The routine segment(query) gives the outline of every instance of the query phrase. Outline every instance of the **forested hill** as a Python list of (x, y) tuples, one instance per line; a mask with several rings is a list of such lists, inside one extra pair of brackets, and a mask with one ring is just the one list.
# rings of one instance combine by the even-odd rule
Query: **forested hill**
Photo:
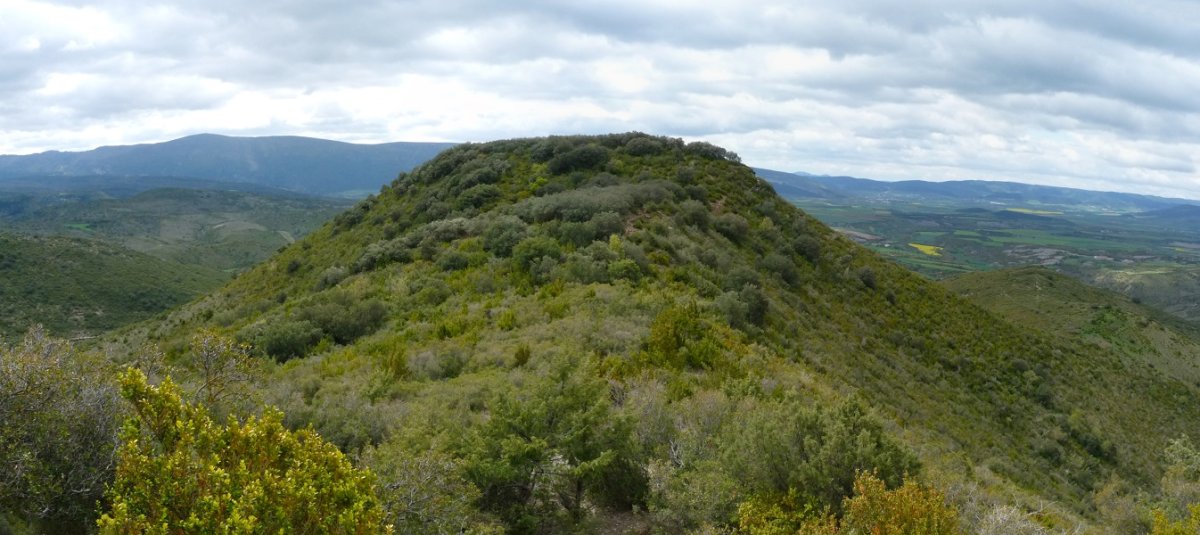
[(200, 134), (162, 143), (104, 147), (82, 152), (65, 152), (53, 151), (25, 156), (0, 155), (0, 182), (31, 176), (91, 176), (95, 175), (168, 176), (249, 183), (320, 195), (347, 194), (365, 195), (376, 191), (402, 171), (422, 163), (453, 144), (402, 142), (371, 145), (345, 143), (297, 136), (240, 137)]
[(873, 470), (893, 488), (904, 476), (948, 491), (966, 529), (1007, 517), (1009, 533), (1029, 522), (1058, 527), (1115, 522), (1105, 500), (1157, 495), (1168, 440), (1200, 425), (1198, 386), (1098, 347), (1078, 348), (1028, 328), (1015, 326), (841, 237), (779, 197), (733, 154), (715, 146), (633, 133), (591, 137), (557, 137), (462, 145), (446, 151), (218, 291), (155, 322), (127, 329), (107, 342), (111, 355), (157, 341), (182, 378), (194, 367), (187, 339), (203, 327), (245, 342), (272, 364), (258, 387), (264, 401), (282, 408), (289, 426), (310, 425), (347, 452), (362, 452), (393, 511), (416, 505), (386, 496), (415, 488), (414, 467), (437, 467), (438, 488), (423, 488), (442, 509), (398, 516), (398, 531), (430, 529), (434, 521), (478, 527), (499, 524), (514, 532), (547, 532), (591, 527), (678, 531), (709, 526), (793, 526), (843, 512), (857, 470)]

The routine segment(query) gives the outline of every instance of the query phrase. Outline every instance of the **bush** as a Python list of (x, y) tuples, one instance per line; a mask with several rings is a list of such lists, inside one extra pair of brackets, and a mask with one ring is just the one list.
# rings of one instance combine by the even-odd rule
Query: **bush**
[(485, 250), (499, 257), (507, 257), (511, 255), (514, 246), (526, 237), (528, 226), (518, 218), (511, 216), (504, 216), (491, 223), (482, 235), (482, 245)]
[(647, 182), (632, 184), (624, 184), (608, 187), (570, 190), (525, 200), (513, 206), (513, 212), (528, 222), (542, 222), (558, 219), (581, 222), (586, 221), (604, 212), (623, 214), (632, 213), (648, 204), (673, 199), (679, 190), (678, 186), (666, 181), (651, 180)]
[(682, 224), (694, 226), (701, 230), (706, 230), (709, 224), (711, 215), (707, 205), (700, 201), (689, 199), (679, 204), (678, 219)]
[(463, 252), (456, 250), (447, 250), (440, 255), (437, 264), (440, 269), (444, 271), (455, 271), (467, 268), (470, 262), (469, 257)]
[(168, 379), (158, 388), (151, 386), (141, 372), (131, 369), (121, 376), (121, 394), (133, 405), (135, 416), (124, 427), (115, 480), (108, 493), (110, 506), (98, 522), (101, 533), (185, 532), (208, 533), (241, 532), (274, 533), (300, 528), (321, 533), (377, 533), (383, 531), (383, 511), (374, 492), (374, 480), (370, 473), (356, 470), (339, 450), (309, 429), (291, 432), (282, 425), (282, 413), (268, 408), (261, 418), (250, 418), (243, 423), (231, 419), (224, 427), (214, 423), (203, 408), (182, 402), (178, 388)]
[(759, 260), (758, 267), (763, 270), (778, 276), (789, 285), (795, 285), (799, 280), (799, 275), (798, 270), (794, 263), (789, 258), (777, 253), (770, 253)]
[(412, 253), (403, 240), (398, 239), (376, 242), (369, 245), (361, 256), (355, 263), (353, 267), (355, 272), (363, 272), (372, 270), (394, 262), (410, 262), (412, 258)]
[(732, 213), (725, 213), (715, 218), (713, 225), (716, 230), (731, 241), (740, 244), (747, 236), (749, 232), (749, 224), (742, 216)]
[(327, 301), (310, 305), (300, 310), (297, 314), (298, 319), (314, 325), (335, 342), (341, 344), (347, 344), (362, 336), (375, 331), (382, 325), (387, 315), (387, 308), (381, 301), (374, 299), (356, 301), (346, 293), (332, 297)]
[(284, 362), (293, 358), (301, 358), (305, 356), (308, 350), (319, 341), (322, 335), (322, 330), (307, 321), (282, 319), (269, 322), (259, 328), (248, 337), (251, 344), (258, 349), (279, 362)]
[(865, 408), (854, 402), (845, 403), (831, 410), (790, 401), (755, 401), (744, 406), (727, 431), (721, 445), (725, 466), (753, 491), (780, 494), (797, 493), (799, 507), (810, 506), (815, 510), (841, 507), (843, 498), (852, 495), (855, 480), (861, 470), (873, 471), (890, 486), (899, 486), (906, 473), (914, 473), (918, 467), (915, 457), (884, 432), (880, 423), (868, 415)]
[(606, 239), (612, 235), (619, 235), (623, 233), (625, 229), (625, 223), (622, 217), (618, 213), (610, 211), (596, 213), (589, 222), (592, 226), (594, 230), (594, 239)]
[(369, 449), (364, 456), (364, 461), (378, 477), (381, 484), (379, 492), (386, 514), (386, 521), (393, 526), (397, 533), (500, 533), (500, 527), (473, 506), (480, 495), (479, 490), (463, 477), (463, 462), (438, 452), (411, 453), (391, 443), (375, 449)]
[(735, 153), (718, 146), (701, 141), (689, 143), (685, 146), (685, 151), (690, 154), (710, 159), (720, 159), (738, 163), (742, 162), (740, 157)]
[(636, 137), (628, 141), (624, 146), (624, 151), (631, 156), (648, 156), (660, 154), (666, 150), (665, 145), (656, 139), (648, 137)]
[(335, 286), (343, 280), (349, 275), (349, 271), (345, 268), (341, 266), (332, 266), (323, 271), (317, 282), (315, 289), (318, 291)]
[(877, 279), (874, 270), (868, 266), (864, 266), (860, 268), (856, 272), (858, 278), (864, 286), (870, 289), (875, 289), (877, 286)]
[(543, 236), (535, 236), (524, 239), (513, 248), (512, 257), (523, 269), (530, 269), (535, 261), (539, 261), (543, 258), (550, 258), (556, 260), (561, 259), (562, 255), (561, 247), (557, 241), (551, 238)]
[(492, 184), (479, 184), (468, 189), (459, 196), (458, 203), (459, 208), (482, 208), (492, 203), (501, 198), (502, 194), (501, 190), (496, 186)]
[(868, 533), (884, 535), (917, 533), (929, 535), (956, 535), (960, 533), (957, 511), (946, 503), (945, 495), (935, 489), (918, 485), (910, 480), (905, 481), (903, 485), (893, 490), (887, 490), (885, 483), (873, 473), (864, 471), (859, 473), (854, 482), (854, 497), (846, 499), (843, 505), (844, 513), (840, 533)]
[(588, 144), (556, 155), (547, 162), (547, 170), (554, 174), (563, 174), (573, 171), (595, 169), (607, 162), (609, 158), (609, 150), (600, 145)]
[(819, 260), (821, 252), (821, 247), (820, 242), (815, 238), (807, 235), (798, 237), (793, 241), (793, 250), (811, 263), (815, 264)]
[(34, 532), (60, 530), (65, 533), (85, 533), (94, 525), (95, 509), (113, 475), (114, 453), (121, 412), (120, 399), (104, 361), (75, 351), (66, 341), (50, 338), (42, 328), (35, 327), (14, 347), (0, 346), (0, 532), (4, 532), (9, 513), (31, 524)]
[[(575, 362), (563, 360), (551, 364), (544, 376), (532, 378), (522, 388), (494, 397), (488, 405), (491, 416), (468, 442), (466, 475), (483, 492), (479, 502), (483, 508), (500, 516), (513, 532), (564, 532), (551, 523), (560, 518), (571, 524), (580, 522), (589, 511), (588, 501), (608, 503), (644, 493), (645, 484), (636, 465), (630, 462), (630, 426), (627, 418), (611, 409), (608, 384), (594, 375), (594, 371)], [(603, 483), (625, 478), (625, 486), (616, 489)]]

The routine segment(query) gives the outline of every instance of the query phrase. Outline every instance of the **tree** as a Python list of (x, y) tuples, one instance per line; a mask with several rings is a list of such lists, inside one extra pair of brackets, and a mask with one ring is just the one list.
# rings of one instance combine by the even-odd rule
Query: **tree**
[(67, 342), (51, 338), (40, 326), (30, 329), (19, 346), (0, 348), (0, 518), (6, 513), (13, 514), (34, 525), (37, 531), (83, 532), (94, 516), (95, 504), (103, 495), (105, 485), (112, 479), (120, 410), (116, 386), (104, 378), (107, 368), (98, 357), (77, 352)]
[(373, 477), (369, 472), (355, 469), (341, 452), (310, 429), (292, 432), (283, 427), (280, 411), (267, 409), (261, 418), (250, 417), (243, 423), (231, 417), (224, 426), (214, 423), (202, 406), (184, 403), (178, 387), (168, 378), (158, 387), (151, 386), (142, 372), (130, 368), (120, 376), (121, 395), (133, 405), (134, 417), (127, 420), (122, 431), (115, 481), (108, 494), (109, 508), (97, 521), (102, 533), (260, 533), (289, 532), (312, 533), (373, 533), (384, 531), (383, 511), (375, 494)]

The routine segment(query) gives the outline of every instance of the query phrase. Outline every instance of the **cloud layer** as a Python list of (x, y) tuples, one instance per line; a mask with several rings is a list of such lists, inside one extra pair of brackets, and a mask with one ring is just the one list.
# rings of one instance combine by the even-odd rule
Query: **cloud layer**
[(751, 164), (780, 169), (886, 178), (997, 179), (1200, 198), (1200, 25), (1200, 5), (1189, 1), (1160, 0), (1153, 3), (1090, 1), (851, 0), (829, 1), (534, 0), (503, 2), (478, 0), (342, 1), (322, 0), (196, 0), (188, 2), (0, 0), (0, 154), (165, 140), (201, 131), (242, 135), (297, 134), (360, 142), (407, 140), (482, 141), (502, 137), (637, 130), (716, 142), (738, 152)]

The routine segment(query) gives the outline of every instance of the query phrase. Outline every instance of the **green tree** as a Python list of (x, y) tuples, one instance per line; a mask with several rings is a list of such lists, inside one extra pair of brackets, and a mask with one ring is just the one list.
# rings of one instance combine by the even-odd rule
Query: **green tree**
[(224, 426), (214, 423), (203, 407), (183, 402), (178, 387), (168, 378), (158, 387), (151, 386), (142, 372), (131, 369), (120, 375), (121, 395), (133, 405), (134, 417), (127, 420), (121, 435), (116, 478), (108, 494), (109, 507), (97, 522), (103, 533), (372, 533), (384, 531), (383, 512), (374, 490), (372, 474), (354, 468), (341, 452), (310, 429), (292, 432), (283, 427), (281, 412), (269, 408), (261, 418), (248, 418), (243, 424), (231, 417)]

